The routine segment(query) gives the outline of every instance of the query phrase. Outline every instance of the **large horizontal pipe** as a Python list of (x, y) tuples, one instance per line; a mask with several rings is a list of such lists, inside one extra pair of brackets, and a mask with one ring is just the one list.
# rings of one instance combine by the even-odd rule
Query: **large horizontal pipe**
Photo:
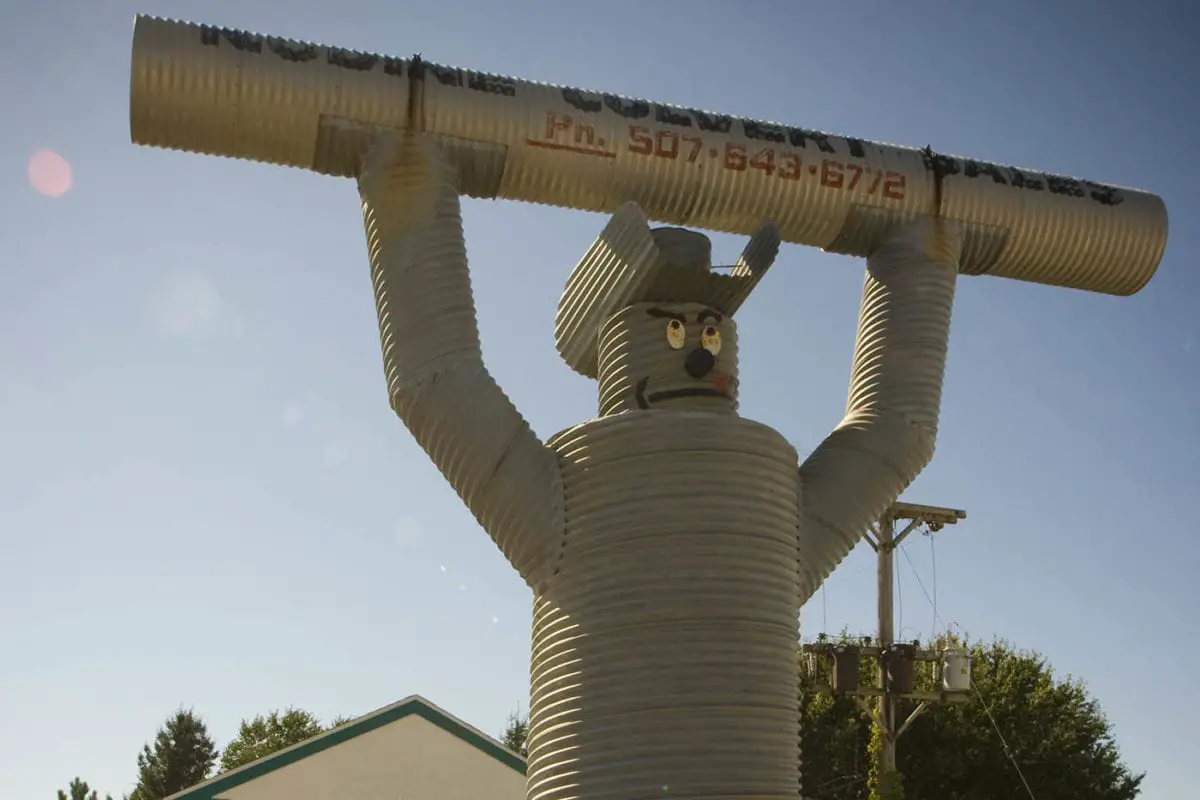
[(131, 76), (131, 134), (135, 143), (297, 167), (337, 176), (354, 176), (364, 146), (376, 129), (418, 127), (440, 136), (457, 169), (460, 192), (470, 196), (527, 201), (607, 213), (629, 199), (640, 204), (649, 218), (668, 224), (750, 235), (765, 219), (777, 222), (783, 240), (859, 256), (869, 255), (896, 224), (933, 213), (963, 223), (962, 271), (1120, 295), (1134, 294), (1151, 279), (1162, 257), (1167, 237), (1167, 213), (1161, 198), (1146, 192), (810, 130), (439, 65), (139, 15), (135, 24)]

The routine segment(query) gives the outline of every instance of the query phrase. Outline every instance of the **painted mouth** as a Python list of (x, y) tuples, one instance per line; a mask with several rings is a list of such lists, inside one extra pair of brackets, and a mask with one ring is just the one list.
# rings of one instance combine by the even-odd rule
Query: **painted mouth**
[(691, 387), (667, 390), (646, 394), (646, 390), (649, 378), (643, 378), (637, 385), (635, 389), (635, 396), (639, 409), (649, 409), (651, 405), (659, 401), (688, 397), (715, 397), (729, 400), (731, 399), (727, 393), (718, 389), (709, 387)]

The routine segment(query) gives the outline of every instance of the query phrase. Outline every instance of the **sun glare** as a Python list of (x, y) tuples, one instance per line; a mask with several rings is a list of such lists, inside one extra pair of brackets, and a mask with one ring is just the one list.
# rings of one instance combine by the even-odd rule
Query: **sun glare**
[(34, 190), (47, 197), (61, 197), (72, 187), (72, 173), (70, 165), (62, 156), (51, 150), (39, 150), (32, 155), (28, 164), (28, 175), (30, 183)]

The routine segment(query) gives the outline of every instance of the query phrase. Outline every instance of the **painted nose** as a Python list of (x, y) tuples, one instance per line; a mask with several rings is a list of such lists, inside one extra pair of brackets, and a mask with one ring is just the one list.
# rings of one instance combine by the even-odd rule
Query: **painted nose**
[(695, 379), (699, 379), (705, 377), (713, 368), (715, 364), (715, 358), (708, 350), (701, 348), (697, 348), (688, 355), (685, 361), (685, 369), (689, 376)]

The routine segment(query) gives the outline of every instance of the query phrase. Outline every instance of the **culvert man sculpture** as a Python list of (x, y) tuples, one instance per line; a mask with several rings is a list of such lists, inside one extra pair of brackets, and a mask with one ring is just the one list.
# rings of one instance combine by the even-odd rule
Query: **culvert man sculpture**
[(541, 443), (483, 366), (453, 170), (431, 138), (388, 135), (367, 154), (359, 180), (391, 405), (534, 593), (528, 784), (528, 798), (796, 798), (799, 785), (797, 614), (801, 605), (864, 529), (931, 457), (957, 266), (956, 228), (934, 219), (898, 231), (869, 260), (849, 408), (843, 423), (799, 469), (795, 450), (777, 431), (737, 416), (737, 333), (733, 317), (774, 261), (780, 243), (774, 224), (761, 226), (728, 276), (711, 271), (709, 239), (675, 227), (651, 230), (636, 204), (623, 204), (568, 279), (555, 322), (558, 351), (571, 368), (599, 382), (599, 415)]
[[(932, 457), (956, 272), (1120, 295), (1138, 293), (1156, 272), (1166, 246), (1168, 222), (1163, 200), (1151, 193), (1035, 170), (635, 98), (239, 30), (140, 16), (135, 21), (130, 74), (130, 133), (137, 144), (254, 161), (360, 180), (391, 400), (399, 415), (535, 593), (528, 794), (532, 799), (795, 798), (799, 790), (795, 612)], [(616, 214), (569, 280), (556, 320), (558, 350), (571, 367), (599, 382), (599, 415), (541, 444), (482, 364), (458, 211), (458, 194)], [(775, 257), (777, 239), (868, 259), (846, 416), (797, 470), (794, 451), (771, 429), (737, 417), (736, 330), (732, 318)], [(754, 237), (730, 275), (712, 272), (707, 239), (680, 229), (649, 230), (645, 219)], [(418, 131), (429, 140), (386, 138)]]

